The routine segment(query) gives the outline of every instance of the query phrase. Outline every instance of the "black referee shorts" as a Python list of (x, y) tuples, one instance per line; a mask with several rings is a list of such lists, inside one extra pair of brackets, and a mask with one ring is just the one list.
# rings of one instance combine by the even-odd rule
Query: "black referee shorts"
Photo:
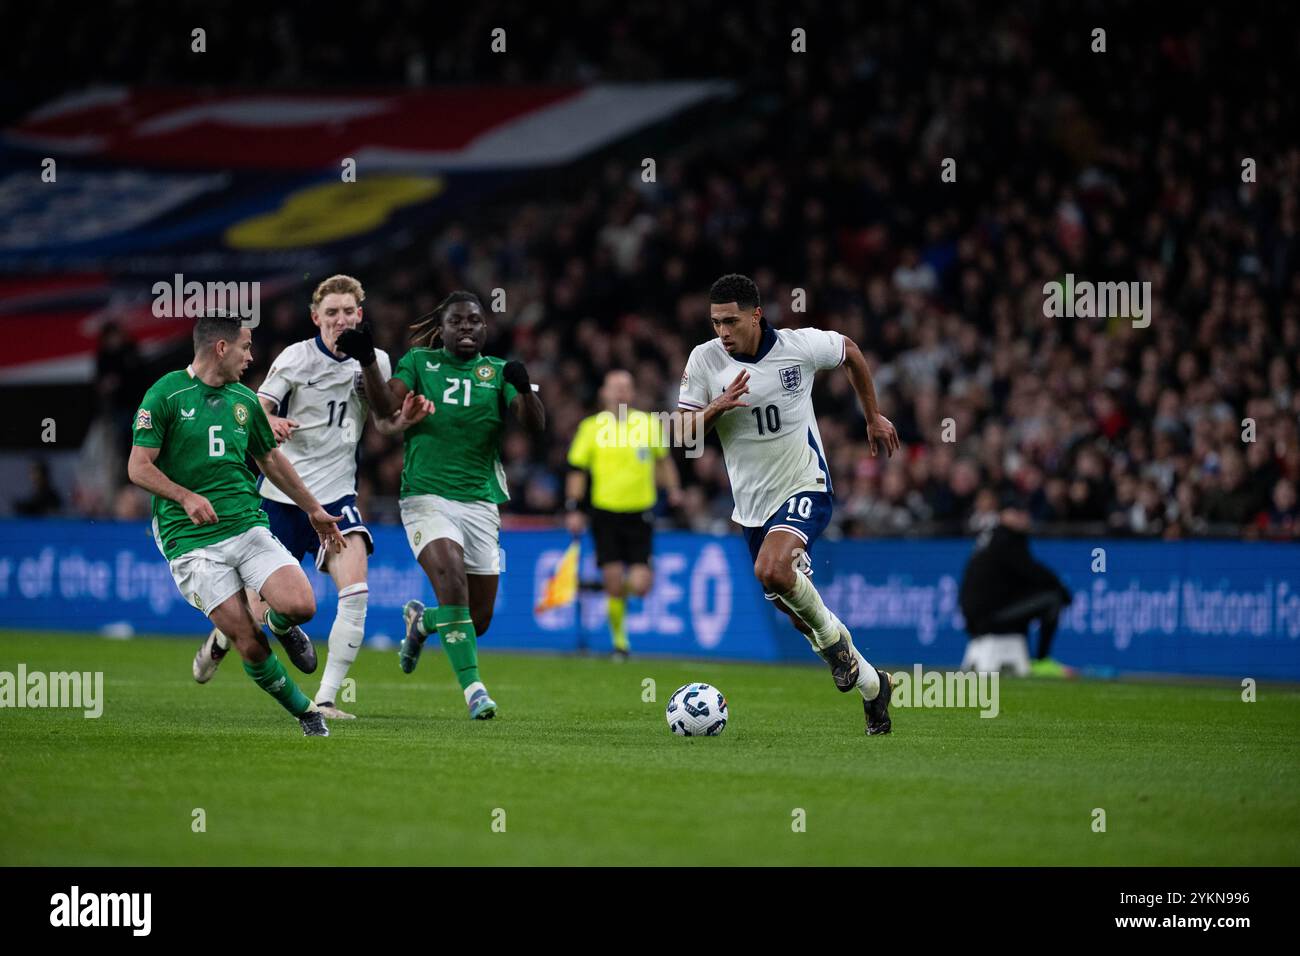
[(603, 566), (609, 563), (620, 562), (628, 565), (649, 564), (652, 550), (653, 516), (650, 511), (622, 513), (592, 509), (590, 517), (592, 534), (594, 539), (597, 565)]

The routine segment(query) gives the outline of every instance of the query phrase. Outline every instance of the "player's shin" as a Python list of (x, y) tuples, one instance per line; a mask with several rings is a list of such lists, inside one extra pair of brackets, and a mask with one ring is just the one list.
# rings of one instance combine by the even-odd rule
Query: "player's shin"
[(313, 707), (312, 701), (305, 695), (288, 674), (279, 659), (272, 653), (263, 661), (255, 663), (245, 660), (243, 664), (244, 670), (255, 683), (274, 698), (288, 711), (297, 718)]
[[(796, 572), (794, 586), (781, 596), (782, 601), (811, 629), (806, 635), (815, 652), (830, 664), (840, 690), (847, 691), (855, 686), (866, 701), (874, 701), (880, 690), (879, 678), (876, 670), (853, 645), (850, 633), (827, 607), (807, 576)], [(846, 650), (856, 662), (855, 669), (844, 655)]]
[(789, 590), (780, 595), (782, 602), (802, 620), (811, 630), (810, 634), (805, 635), (818, 653), (833, 645), (840, 640), (841, 635), (835, 619), (806, 575), (796, 572), (794, 584)]
[(342, 588), (339, 593), (338, 608), (328, 639), (328, 656), (320, 687), (315, 698), (317, 703), (334, 702), (351, 665), (355, 661), (363, 641), (368, 599), (368, 585), (361, 582)]
[(879, 673), (854, 646), (850, 648), (858, 663), (858, 678), (856, 686), (865, 701), (871, 702), (876, 699), (880, 691), (880, 680)]
[[(430, 622), (434, 625), (451, 666), (463, 691), (468, 695), (476, 684), (481, 684), (477, 661), (476, 632), (467, 606), (448, 605), (425, 610), (425, 622), (426, 630)], [(431, 615), (434, 621), (427, 620)]]

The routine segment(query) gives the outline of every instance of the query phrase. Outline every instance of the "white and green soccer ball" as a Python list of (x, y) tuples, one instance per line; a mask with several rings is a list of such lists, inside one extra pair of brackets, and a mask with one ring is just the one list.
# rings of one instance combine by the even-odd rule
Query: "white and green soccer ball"
[(716, 736), (722, 733), (728, 722), (728, 707), (726, 699), (720, 690), (706, 683), (691, 683), (681, 687), (672, 694), (666, 707), (666, 719), (672, 732), (681, 736)]

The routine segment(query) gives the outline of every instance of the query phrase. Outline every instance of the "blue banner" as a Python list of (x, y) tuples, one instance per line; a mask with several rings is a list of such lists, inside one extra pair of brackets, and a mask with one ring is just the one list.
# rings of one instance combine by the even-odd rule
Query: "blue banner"
[[(1300, 680), (1300, 549), (1294, 545), (1238, 542), (1137, 542), (1094, 540), (1035, 540), (1033, 553), (1057, 572), (1075, 595), (1062, 616), (1052, 656), (1079, 668)], [(202, 635), (208, 626), (204, 617), (181, 597), (145, 523), (0, 520), (0, 628)], [(814, 580), (829, 605), (854, 632), (856, 642), (873, 662), (953, 667), (961, 661), (966, 635), (957, 599), (963, 567), (973, 544), (968, 540), (819, 541), (814, 551)], [(674, 531), (655, 536), (655, 587), (644, 601), (630, 600), (627, 625), (634, 649), (640, 653), (766, 661), (811, 659), (806, 642), (763, 598), (740, 535), (715, 537)], [(603, 597), (596, 592), (583, 596), (581, 617), (573, 606), (536, 614), (533, 608), (569, 540), (562, 531), (508, 531), (501, 534), (505, 563), (494, 621), (483, 641), (487, 647), (530, 650), (608, 650)], [(432, 588), (411, 556), (400, 528), (374, 527), (376, 551), (371, 561), (368, 641), (400, 640), (402, 604), (414, 596), (432, 604)], [(327, 577), (309, 569), (319, 606), (313, 636), (322, 640), (335, 611), (335, 589)], [(588, 549), (582, 559), (582, 579), (599, 578)]]
[[(1073, 594), (1073, 603), (1062, 612), (1051, 655), (1068, 665), (1105, 671), (1150, 672), (1284, 679), (1300, 679), (1300, 548), (1293, 544), (1257, 542), (1147, 542), (1095, 539), (1047, 540), (1032, 540), (1033, 555), (1056, 572)], [(958, 603), (962, 572), (974, 544), (968, 540), (894, 541), (830, 541), (817, 545), (816, 582), (828, 605), (842, 618), (869, 659), (956, 666), (963, 656), (967, 634)]]
[[(209, 627), (205, 618), (180, 595), (146, 523), (9, 520), (0, 523), (0, 627), (33, 630), (106, 630), (113, 633), (203, 634)], [(655, 590), (642, 601), (631, 601), (626, 620), (631, 640), (639, 651), (669, 655), (774, 660), (779, 657), (768, 606), (753, 578), (745, 545), (739, 536), (714, 537), (681, 533), (657, 535)], [(609, 649), (602, 595), (583, 596), (581, 622), (574, 606), (534, 614), (545, 583), (570, 541), (560, 530), (503, 532), (504, 567), (494, 618), (484, 642), (491, 647), (540, 650)], [(400, 527), (371, 526), (376, 548), (370, 562), (367, 640), (401, 640), (401, 606), (412, 597), (434, 604), (433, 589), (414, 560)], [(322, 640), (336, 609), (336, 592), (331, 580), (305, 564), (317, 596), (317, 627), (307, 631)], [(581, 577), (599, 578), (590, 550), (583, 553)]]

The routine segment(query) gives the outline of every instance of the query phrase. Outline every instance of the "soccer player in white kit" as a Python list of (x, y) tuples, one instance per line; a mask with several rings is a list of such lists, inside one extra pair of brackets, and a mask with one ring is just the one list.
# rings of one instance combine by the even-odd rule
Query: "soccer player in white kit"
[[(314, 338), (295, 343), (280, 352), (257, 393), (284, 455), (330, 514), (342, 517), (337, 527), (346, 542), (341, 554), (330, 554), (284, 493), (269, 482), (258, 480), (271, 532), (297, 560), (311, 554), (318, 569), (329, 572), (339, 592), (337, 613), (329, 635), (327, 664), (314, 702), (326, 717), (350, 719), (354, 716), (336, 707), (338, 693), (363, 641), (368, 598), (367, 557), (373, 550), (373, 540), (356, 505), (356, 451), (369, 410), (374, 412), (377, 424), (386, 434), (407, 427), (427, 414), (428, 402), (415, 395), (399, 409), (386, 384), (393, 370), (387, 353), (374, 348), (368, 329), (362, 324), (364, 292), (360, 283), (350, 276), (337, 275), (320, 282), (313, 295), (310, 315), (320, 331)], [(226, 636), (214, 628), (196, 655), (192, 672), (200, 684), (210, 680), (228, 647)], [(262, 601), (251, 591), (248, 598), (256, 619), (265, 621)], [(307, 663), (314, 671), (314, 652)], [(268, 626), (283, 639), (270, 619)]]
[(857, 689), (863, 697), (867, 735), (888, 734), (893, 726), (888, 711), (891, 691), (889, 675), (871, 665), (853, 645), (851, 632), (825, 605), (811, 581), (810, 548), (831, 519), (833, 487), (810, 396), (815, 373), (844, 366), (864, 410), (871, 454), (882, 445), (890, 456), (900, 446), (896, 429), (878, 410), (875, 390), (866, 361), (856, 344), (837, 332), (814, 329), (772, 329), (762, 317), (758, 288), (748, 277), (733, 274), (720, 277), (710, 289), (711, 322), (718, 337), (693, 348), (680, 383), (679, 411), (696, 416), (694, 435), (702, 437), (710, 427), (717, 429), (734, 498), (733, 520), (742, 526), (765, 597), (776, 603), (830, 667), (836, 686), (842, 693)]

